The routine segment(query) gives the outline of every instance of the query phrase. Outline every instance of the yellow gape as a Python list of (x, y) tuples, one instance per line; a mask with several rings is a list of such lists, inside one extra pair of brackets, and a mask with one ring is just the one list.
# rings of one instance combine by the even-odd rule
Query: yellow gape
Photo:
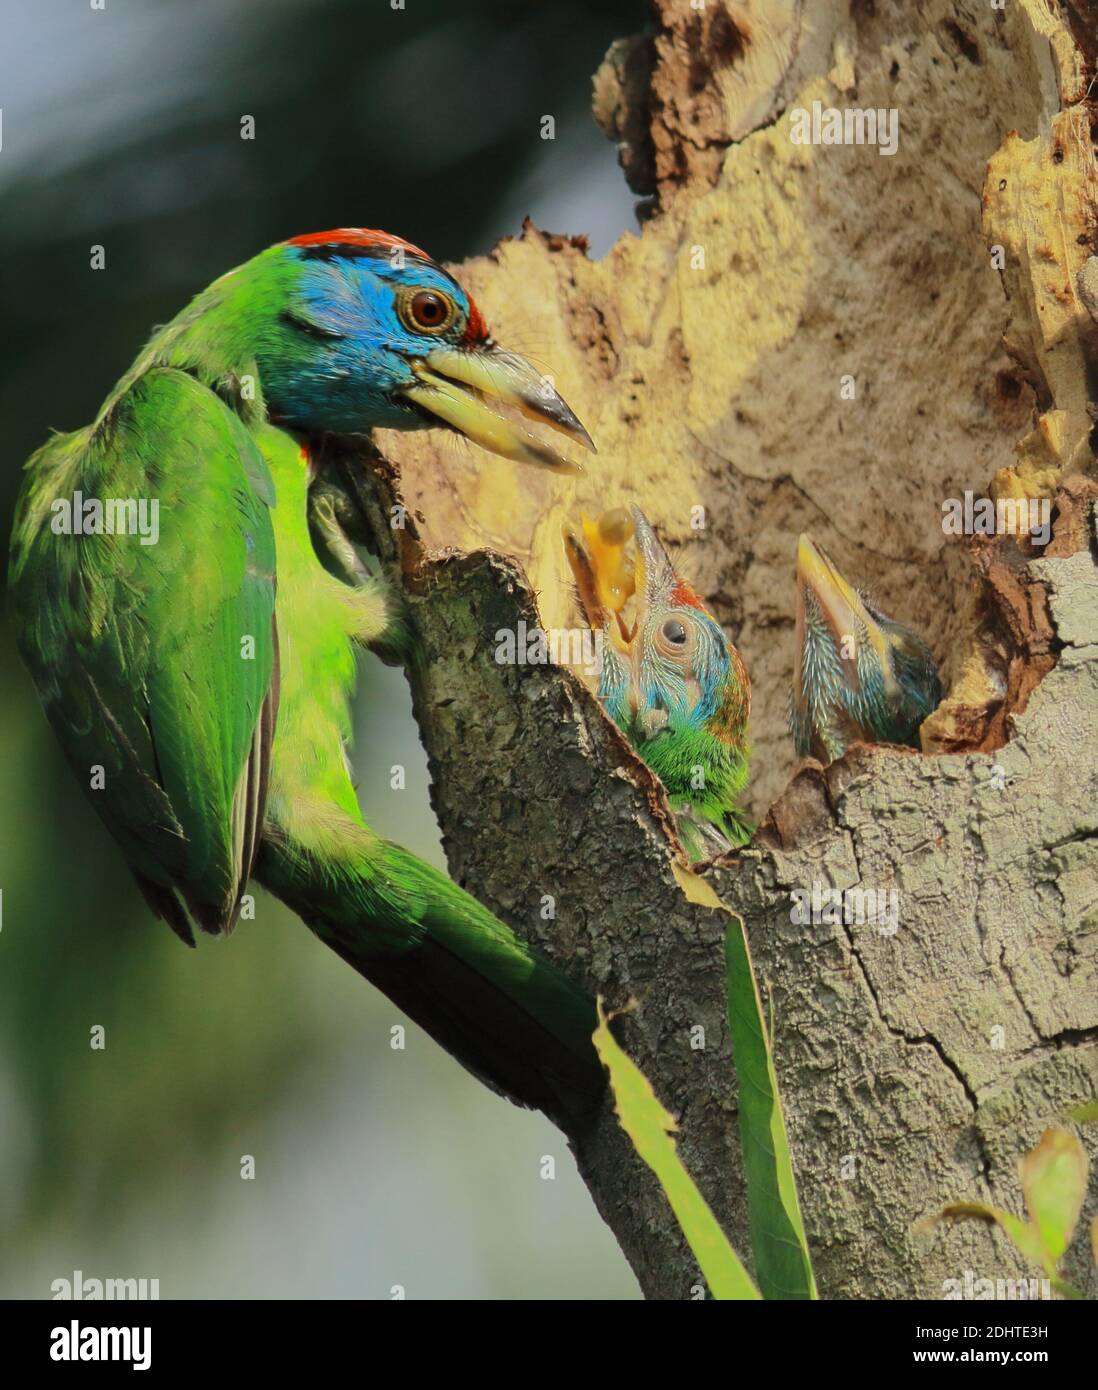
[(584, 611), (592, 627), (601, 629), (611, 616), (616, 618), (623, 638), (628, 642), (633, 635), (623, 618), (623, 610), (636, 589), (635, 563), (626, 560), (625, 550), (634, 533), (633, 522), (624, 508), (614, 508), (593, 521), (581, 513), (582, 541), (568, 522), (562, 528), (566, 552)]

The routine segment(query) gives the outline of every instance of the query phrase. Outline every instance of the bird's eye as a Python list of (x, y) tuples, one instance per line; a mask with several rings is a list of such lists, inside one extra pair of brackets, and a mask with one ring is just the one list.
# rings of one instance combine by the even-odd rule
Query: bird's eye
[(451, 327), (457, 315), (457, 307), (451, 298), (439, 291), (422, 289), (402, 296), (399, 306), (406, 325), (414, 332), (437, 334), (445, 331)]
[(679, 620), (671, 619), (664, 623), (662, 630), (662, 635), (667, 642), (675, 646), (684, 646), (687, 639), (686, 627)]
[(413, 317), (420, 326), (427, 328), (436, 328), (444, 322), (447, 316), (447, 307), (439, 295), (428, 291), (422, 291), (413, 298), (411, 308)]

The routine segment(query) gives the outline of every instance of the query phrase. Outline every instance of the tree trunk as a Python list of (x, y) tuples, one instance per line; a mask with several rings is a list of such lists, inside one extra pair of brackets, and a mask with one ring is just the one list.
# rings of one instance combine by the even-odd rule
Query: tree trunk
[[(1088, 258), (1098, 247), (1094, 108), (1098, 5), (1013, 0), (1001, 11), (980, 0), (655, 1), (653, 33), (615, 45), (595, 80), (596, 117), (618, 144), (631, 187), (647, 197), (643, 229), (592, 263), (581, 241), (528, 229), (460, 270), (499, 337), (546, 361), (601, 450), (575, 482), (492, 461), (442, 436), (379, 434), (363, 499), (381, 557), (403, 583), (428, 659), (412, 677), (416, 711), (431, 763), (435, 802), (454, 878), (616, 1007), (637, 1001), (623, 1019), (623, 1042), (680, 1122), (680, 1153), (739, 1250), (749, 1252), (724, 997), (723, 916), (692, 898), (660, 787), (606, 719), (581, 676), (551, 664), (497, 664), (497, 631), (579, 626), (559, 535), (562, 521), (635, 501), (647, 512), (744, 654), (754, 687), (753, 808), (766, 819), (751, 848), (701, 871), (723, 900), (742, 914), (772, 1018), (775, 1051), (812, 1252), (824, 1297), (943, 1297), (949, 1279), (1019, 1276), (1023, 1267), (998, 1234), (971, 1225), (917, 1235), (914, 1224), (949, 1200), (978, 1197), (1020, 1211), (1016, 1157), (1098, 1087), (1098, 587), (1091, 395), (1098, 350)], [(931, 636), (951, 693), (924, 728), (924, 752), (858, 748), (828, 769), (795, 763), (784, 721), (792, 660), (793, 551), (807, 529), (894, 615)], [(649, 1297), (688, 1298), (704, 1287), (662, 1196), (607, 1108), (592, 1132), (570, 1135), (584, 1178)], [(1053, 499), (1053, 538), (1042, 551), (1015, 535), (956, 539), (943, 533), (943, 502), (990, 489), (992, 497)], [(815, 885), (899, 890), (899, 930), (793, 921), (791, 892)], [(793, 111), (821, 106), (897, 109), (898, 149), (792, 142)]]

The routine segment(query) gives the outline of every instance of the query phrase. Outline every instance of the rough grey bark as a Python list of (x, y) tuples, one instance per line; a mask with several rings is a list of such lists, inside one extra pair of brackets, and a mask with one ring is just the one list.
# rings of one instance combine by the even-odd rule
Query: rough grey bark
[[(1098, 1092), (1098, 738), (1098, 570), (1088, 549), (1064, 559), (1035, 561), (1063, 650), (1018, 721), (1017, 737), (994, 755), (924, 757), (892, 749), (856, 750), (827, 771), (808, 765), (780, 800), (751, 850), (705, 871), (721, 899), (745, 917), (757, 972), (773, 1009), (776, 1056), (818, 1279), (825, 1297), (939, 1297), (948, 1278), (1019, 1278), (1025, 1270), (999, 1235), (970, 1226), (920, 1237), (912, 1226), (951, 1200), (971, 1196), (1017, 1208), (1014, 1160), (1071, 1105)], [(723, 1013), (723, 915), (687, 901), (675, 873), (662, 792), (581, 683), (559, 667), (497, 665), (489, 635), (538, 622), (533, 596), (514, 562), (484, 553), (415, 563), (405, 587), (426, 660), (413, 678), (415, 706), (435, 777), (435, 801), (454, 877), (616, 1007), (638, 1001), (622, 1020), (624, 1044), (680, 1121), (683, 1159), (741, 1251), (748, 1248), (735, 1116), (735, 1085)], [(571, 1135), (584, 1179), (650, 1297), (691, 1298), (700, 1280), (659, 1191), (607, 1110), (591, 1133)], [(814, 885), (899, 890), (899, 930), (792, 923), (790, 892)], [(374, 507), (375, 539), (392, 547), (387, 510)], [(690, 1031), (701, 1024), (707, 1046), (693, 1051)]]
[[(739, 1249), (748, 1248), (723, 993), (723, 915), (688, 899), (662, 792), (574, 673), (551, 666), (502, 666), (493, 658), (498, 630), (575, 623), (558, 539), (561, 519), (637, 500), (681, 552), (691, 540), (690, 506), (706, 507), (705, 543), (690, 546), (694, 579), (732, 631), (753, 675), (756, 807), (771, 812), (749, 851), (703, 871), (724, 902), (741, 913), (774, 1018), (774, 1044), (813, 1257), (824, 1297), (941, 1297), (946, 1279), (1020, 1276), (1023, 1268), (999, 1234), (969, 1225), (918, 1235), (914, 1225), (949, 1200), (977, 1197), (1019, 1210), (1015, 1161), (1069, 1106), (1098, 1093), (1098, 584), (1089, 393), (1098, 345), (1075, 280), (1098, 243), (1090, 84), (1095, 72), (1093, 6), (860, 3), (708, 4), (701, 10), (657, 0), (653, 34), (616, 47), (596, 80), (596, 109), (636, 189), (653, 198), (643, 232), (592, 264), (575, 242), (534, 232), (461, 270), (504, 341), (535, 337), (602, 452), (575, 489), (456, 453), (433, 438), (378, 437), (381, 453), (328, 461), (360, 503), (381, 559), (403, 588), (427, 658), (410, 676), (453, 876), (617, 1008), (625, 1046), (679, 1120), (682, 1157)], [(924, 732), (925, 753), (856, 749), (831, 768), (795, 767), (784, 731), (793, 542), (808, 527), (895, 612), (931, 633), (953, 687)], [(691, 1298), (700, 1283), (664, 1200), (607, 1110), (590, 1132), (570, 1136), (584, 1178), (649, 1297)], [(1055, 537), (1042, 556), (1014, 536), (946, 542), (940, 502), (990, 483), (995, 496), (1055, 500)], [(900, 152), (793, 150), (787, 111), (818, 98), (833, 104), (900, 107)], [(899, 891), (899, 930), (791, 921), (791, 891), (815, 885)], [(837, 378), (849, 370), (860, 382), (857, 410), (840, 410)], [(389, 523), (396, 502), (409, 509), (404, 529)]]

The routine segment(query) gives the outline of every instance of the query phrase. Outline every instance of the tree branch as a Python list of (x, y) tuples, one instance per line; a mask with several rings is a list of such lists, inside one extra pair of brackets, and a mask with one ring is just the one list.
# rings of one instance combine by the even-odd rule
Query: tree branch
[[(722, 916), (690, 900), (662, 792), (572, 671), (495, 661), (498, 631), (577, 625), (559, 534), (563, 519), (637, 501), (659, 527), (744, 652), (754, 684), (755, 809), (771, 811), (752, 848), (705, 871), (721, 898), (743, 915), (774, 1014), (775, 1051), (819, 1284), (827, 1297), (941, 1297), (946, 1279), (1022, 1272), (997, 1234), (971, 1226), (915, 1237), (913, 1224), (951, 1199), (975, 1196), (1018, 1208), (1014, 1161), (1070, 1105), (1098, 1092), (1098, 595), (1089, 403), (1096, 335), (1075, 283), (1095, 246), (1092, 53), (1078, 38), (1079, 3), (1055, 14), (1028, 0), (1004, 12), (958, 3), (707, 4), (705, 15), (659, 0), (653, 37), (612, 53), (596, 84), (598, 107), (636, 186), (655, 197), (644, 230), (592, 263), (577, 242), (528, 229), (461, 271), (502, 339), (536, 348), (599, 443), (600, 456), (576, 485), (481, 459), (436, 436), (378, 435), (379, 451), (325, 462), (359, 496), (375, 550), (404, 591), (427, 658), (410, 676), (453, 876), (609, 1003), (625, 1006), (622, 1042), (680, 1122), (682, 1157), (738, 1249), (748, 1248), (724, 1002)], [(791, 663), (792, 547), (807, 528), (897, 616), (932, 635), (953, 687), (927, 731), (928, 753), (857, 749), (829, 769), (796, 768), (783, 723)], [(699, 1278), (662, 1197), (607, 1110), (591, 1131), (570, 1135), (584, 1179), (650, 1297), (691, 1298)], [(946, 542), (940, 504), (994, 478), (993, 495), (1055, 500), (1053, 541), (1041, 556), (1015, 535)], [(899, 151), (792, 144), (788, 111), (823, 104), (899, 109)], [(791, 919), (792, 892), (820, 886), (899, 892), (898, 931)], [(1005, 248), (1004, 297), (989, 245)], [(838, 393), (845, 374), (857, 382), (853, 402)]]

